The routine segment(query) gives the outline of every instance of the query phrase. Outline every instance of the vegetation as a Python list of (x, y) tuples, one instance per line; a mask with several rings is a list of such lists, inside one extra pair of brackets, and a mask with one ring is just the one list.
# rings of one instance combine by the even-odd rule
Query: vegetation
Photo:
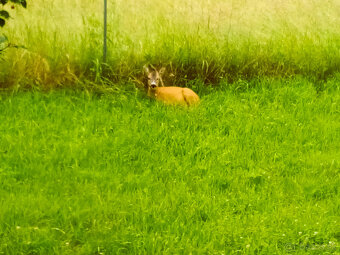
[(96, 95), (92, 93), (61, 90), (49, 93), (31, 92), (0, 94), (0, 254), (237, 254), (338, 254), (340, 238), (339, 226), (340, 110), (339, 78), (328, 82), (322, 92), (317, 92), (313, 84), (303, 79), (277, 81), (261, 79), (253, 89), (244, 90), (247, 84), (238, 83), (209, 92), (199, 91), (203, 101), (198, 107), (190, 109), (167, 107), (150, 100), (138, 91), (113, 94)]
[(10, 15), (8, 11), (4, 9), (5, 6), (11, 4), (11, 9), (13, 9), (15, 8), (15, 4), (19, 4), (25, 8), (27, 7), (27, 3), (26, 0), (1, 0), (0, 3), (1, 8), (0, 13), (0, 27), (4, 27), (5, 23), (6, 25), (6, 19), (7, 21), (10, 17)]
[(1, 62), (0, 83), (2, 87), (25, 86), (44, 87), (67, 86), (84, 80), (99, 81), (98, 77), (106, 77), (102, 82), (138, 79), (143, 65), (148, 62), (157, 66), (166, 65), (173, 78), (167, 83), (181, 85), (193, 79), (199, 79), (207, 83), (216, 84), (226, 79), (230, 82), (237, 81), (239, 77), (248, 79), (261, 76), (289, 77), (298, 74), (302, 74), (312, 80), (325, 80), (340, 71), (340, 12), (339, 0), (292, 1), (246, 0), (242, 1), (198, 0), (183, 1), (179, 0), (147, 1), (124, 0), (110, 1), (109, 6), (108, 35), (109, 39), (108, 66), (101, 66), (102, 52), (102, 42), (103, 4), (101, 0), (81, 1), (52, 0), (50, 1), (36, 0), (28, 3), (29, 11), (17, 7), (12, 14), (14, 18), (4, 29), (12, 41), (26, 46), (28, 50), (13, 50), (6, 53), (5, 61)]
[[(339, 254), (340, 223), (340, 131), (340, 6), (338, 0), (321, 1), (219, 0), (144, 0), (109, 0), (108, 63), (102, 63), (102, 0), (33, 0), (0, 0), (0, 90), (0, 237), (0, 254), (251, 254)], [(201, 98), (200, 106), (189, 108), (165, 106), (150, 99), (139, 88), (142, 82), (142, 65), (167, 66), (166, 85), (190, 86)], [(8, 41), (25, 47), (8, 48)], [(29, 8), (11, 8), (13, 3)]]
[[(6, 19), (7, 21), (10, 17), (10, 13), (4, 8), (7, 6), (10, 4), (11, 4), (11, 9), (15, 9), (15, 5), (20, 5), (25, 8), (27, 7), (27, 3), (26, 0), (1, 0), (0, 3), (0, 8), (1, 6), (0, 13), (0, 28), (4, 27), (6, 23)], [(0, 54), (2, 54), (5, 49), (12, 46), (12, 47), (14, 46), (10, 44), (6, 35), (5, 35), (0, 32)], [(14, 47), (18, 47), (16, 46), (15, 46)]]

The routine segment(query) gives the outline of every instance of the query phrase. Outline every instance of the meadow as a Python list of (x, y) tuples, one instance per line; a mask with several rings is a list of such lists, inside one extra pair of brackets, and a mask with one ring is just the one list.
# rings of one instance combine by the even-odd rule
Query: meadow
[[(340, 254), (340, 196), (340, 4), (338, 0), (261, 1), (247, 0), (179, 0), (147, 1), (122, 0), (108, 1), (108, 54), (106, 63), (102, 63), (103, 0), (36, 0), (27, 2), (27, 9), (7, 7), (12, 17), (0, 32), (6, 34), (10, 42), (21, 47), (6, 49), (0, 56), (0, 254)], [(200, 106), (189, 108), (165, 106), (148, 98), (142, 89), (142, 66), (147, 63), (167, 69), (165, 84), (191, 87), (201, 98)]]
[(328, 81), (324, 91), (318, 92), (313, 84), (303, 79), (280, 81), (260, 79), (255, 88), (242, 89), (236, 84), (200, 94), (203, 100), (198, 107), (190, 109), (166, 106), (151, 100), (138, 90), (113, 94), (98, 94), (68, 90), (61, 90), (47, 93), (35, 92), (0, 93), (0, 254), (290, 254), (338, 254), (339, 250), (340, 124), (340, 105), (339, 80)]

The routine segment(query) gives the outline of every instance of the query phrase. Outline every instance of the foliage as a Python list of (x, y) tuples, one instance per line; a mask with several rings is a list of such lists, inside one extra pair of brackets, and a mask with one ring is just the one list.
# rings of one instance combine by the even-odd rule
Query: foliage
[[(12, 4), (11, 9), (13, 9), (15, 8), (14, 4), (19, 5), (25, 8), (27, 7), (27, 3), (26, 0), (0, 0), (0, 4), (1, 8), (0, 13), (0, 28), (3, 28), (5, 25), (7, 20), (11, 17), (9, 12), (3, 8), (8, 4)], [(7, 48), (11, 46), (8, 42), (8, 40), (7, 36), (1, 33), (0, 34), (0, 54)]]
[[(10, 17), (10, 16), (9, 12), (3, 9), (7, 4), (14, 4), (20, 5), (25, 8), (27, 7), (27, 3), (26, 0), (0, 0), (0, 5), (2, 6), (2, 10), (0, 10), (0, 27), (3, 27), (6, 23), (6, 19), (7, 21)], [(14, 5), (12, 5), (11, 8), (13, 9), (15, 8)]]

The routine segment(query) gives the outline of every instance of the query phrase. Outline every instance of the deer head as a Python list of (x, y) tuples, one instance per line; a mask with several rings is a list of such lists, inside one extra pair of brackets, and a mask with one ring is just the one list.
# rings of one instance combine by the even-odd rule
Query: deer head
[(164, 87), (164, 82), (163, 84), (162, 76), (165, 71), (165, 67), (160, 68), (162, 69), (156, 70), (158, 69), (151, 67), (145, 66), (143, 67), (144, 71), (144, 72), (148, 80), (147, 81), (147, 89), (155, 89), (158, 87)]

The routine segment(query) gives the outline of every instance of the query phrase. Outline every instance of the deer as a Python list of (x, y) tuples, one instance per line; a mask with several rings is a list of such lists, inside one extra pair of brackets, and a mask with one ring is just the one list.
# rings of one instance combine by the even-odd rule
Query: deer
[(200, 100), (198, 95), (192, 90), (188, 88), (176, 87), (165, 87), (162, 78), (162, 76), (166, 69), (163, 67), (158, 70), (155, 68), (150, 69), (147, 65), (143, 67), (146, 76), (147, 76), (148, 80), (146, 86), (148, 96), (164, 103), (168, 105), (175, 105), (190, 106), (197, 105)]

